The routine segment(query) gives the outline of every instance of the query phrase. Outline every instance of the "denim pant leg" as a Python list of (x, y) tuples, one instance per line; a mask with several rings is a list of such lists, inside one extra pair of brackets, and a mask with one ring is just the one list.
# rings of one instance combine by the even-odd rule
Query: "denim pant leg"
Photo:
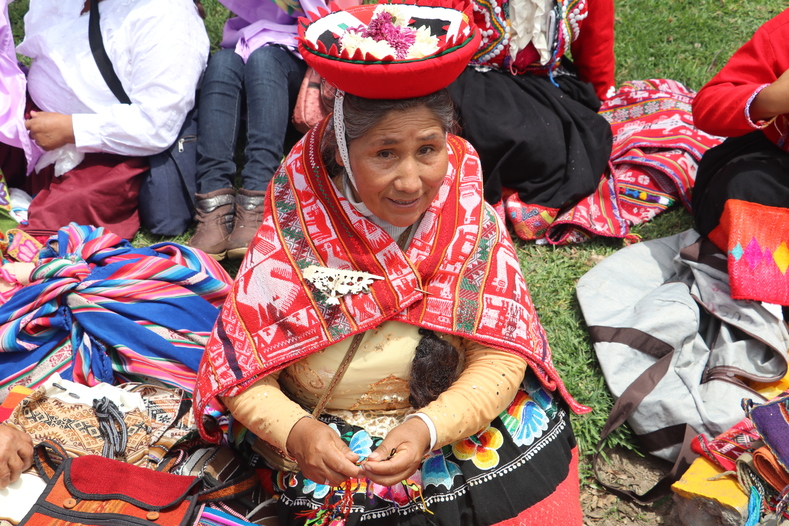
[(247, 62), (245, 70), (245, 83), (247, 106), (247, 133), (246, 162), (242, 172), (242, 184), (246, 190), (265, 191), (274, 173), (282, 161), (284, 145), (296, 100), (306, 69), (306, 64), (290, 51), (278, 46), (263, 46), (252, 53)]
[(213, 54), (205, 72), (200, 92), (199, 107), (197, 152), (197, 192), (203, 194), (225, 188), (232, 188), (236, 170), (234, 158), (241, 118), (241, 107), (244, 77), (244, 61), (233, 49), (222, 49)]

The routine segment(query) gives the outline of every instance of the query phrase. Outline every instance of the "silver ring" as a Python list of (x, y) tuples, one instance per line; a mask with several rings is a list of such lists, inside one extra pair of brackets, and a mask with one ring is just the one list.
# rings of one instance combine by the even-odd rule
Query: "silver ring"
[(324, 481), (323, 485), (327, 486), (331, 486), (331, 483), (328, 478)]

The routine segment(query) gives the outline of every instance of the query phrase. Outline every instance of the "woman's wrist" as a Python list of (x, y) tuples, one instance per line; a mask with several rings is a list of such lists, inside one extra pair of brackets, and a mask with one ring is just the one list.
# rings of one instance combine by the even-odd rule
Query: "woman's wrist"
[(411, 419), (415, 418), (420, 420), (424, 423), (428, 430), (430, 443), (429, 444), (428, 452), (433, 451), (435, 448), (437, 440), (437, 433), (435, 425), (430, 417), (424, 413), (418, 412), (407, 415), (403, 422), (407, 422)]
[(294, 459), (293, 448), (298, 448), (299, 437), (306, 425), (306, 420), (314, 420), (311, 414), (305, 414), (297, 420), (291, 428), (285, 443), (285, 453)]
[(750, 105), (749, 112), (751, 121), (755, 123), (764, 122), (768, 122), (780, 115), (789, 113), (789, 87), (785, 86), (785, 82), (777, 81), (773, 83), (765, 86), (757, 92)]

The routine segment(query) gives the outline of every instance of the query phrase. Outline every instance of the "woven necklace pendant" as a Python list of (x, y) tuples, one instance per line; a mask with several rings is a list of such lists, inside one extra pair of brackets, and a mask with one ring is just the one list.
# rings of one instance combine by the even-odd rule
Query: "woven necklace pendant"
[(326, 296), (326, 305), (339, 305), (339, 297), (349, 294), (369, 293), (369, 286), (376, 280), (384, 279), (383, 277), (360, 271), (336, 269), (312, 265), (302, 270), (304, 277)]

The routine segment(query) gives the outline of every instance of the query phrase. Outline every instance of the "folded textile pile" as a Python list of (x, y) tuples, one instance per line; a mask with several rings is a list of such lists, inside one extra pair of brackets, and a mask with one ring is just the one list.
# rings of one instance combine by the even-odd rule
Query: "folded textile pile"
[[(106, 522), (127, 522), (127, 515), (173, 526), (185, 526), (199, 523), (208, 526), (228, 526), (271, 523), (275, 515), (270, 492), (262, 486), (257, 472), (226, 446), (209, 445), (197, 438), (191, 401), (184, 391), (148, 384), (128, 383), (117, 386), (102, 383), (89, 387), (62, 379), (55, 374), (35, 391), (17, 386), (0, 406), (0, 426), (8, 426), (30, 436), (36, 447), (37, 464), (6, 488), (0, 489), (0, 526), (46, 522), (52, 526), (71, 524), (92, 524), (95, 516)], [(71, 498), (74, 505), (62, 505)]]
[(221, 266), (202, 252), (172, 243), (162, 243), (143, 248), (133, 248), (129, 242), (103, 229), (72, 224), (61, 229), (40, 252), (37, 265), (30, 276), (30, 284), (17, 291), (10, 300), (0, 307), (0, 401), (14, 385), (22, 385), (35, 388), (56, 371), (65, 379), (88, 385), (152, 380), (193, 393), (197, 369), (207, 340), (232, 281)]
[(700, 434), (691, 444), (693, 450), (722, 468), (724, 472), (736, 478), (742, 490), (750, 499), (750, 507), (759, 513), (758, 520), (771, 516), (777, 519), (789, 519), (789, 457), (789, 390), (770, 401), (759, 405), (750, 400), (744, 400), (743, 404), (747, 417), (728, 430), (711, 440)]
[(610, 122), (613, 134), (613, 145), (608, 172), (600, 182), (597, 191), (562, 213), (547, 227), (546, 240), (554, 245), (583, 242), (594, 236), (628, 238), (632, 226), (648, 221), (678, 201), (690, 211), (690, 195), (695, 179), (697, 164), (706, 150), (720, 143), (722, 139), (709, 135), (693, 126), (691, 106), (695, 93), (677, 81), (662, 79), (625, 82), (613, 97), (603, 103), (599, 113)]

